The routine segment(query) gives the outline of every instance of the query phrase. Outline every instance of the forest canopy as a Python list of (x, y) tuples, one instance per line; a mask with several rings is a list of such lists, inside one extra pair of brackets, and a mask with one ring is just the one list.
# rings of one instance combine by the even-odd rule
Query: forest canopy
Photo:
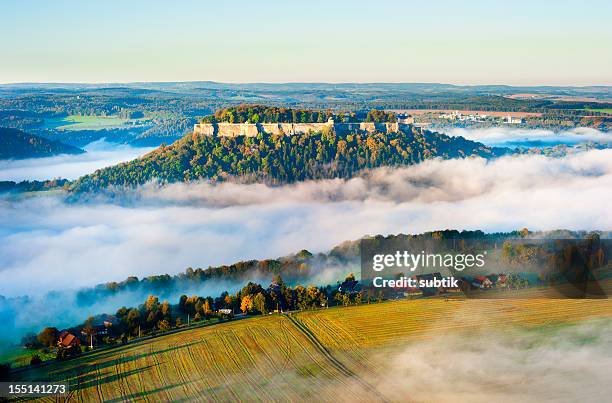
[(262, 182), (272, 184), (282, 184), (312, 179), (349, 178), (366, 169), (387, 166), (411, 165), (434, 157), (449, 158), (459, 158), (471, 156), (494, 157), (504, 153), (506, 149), (494, 149), (461, 137), (451, 137), (438, 133), (412, 129), (405, 132), (377, 133), (354, 132), (350, 134), (338, 135), (332, 130), (288, 136), (261, 133), (255, 137), (223, 137), (194, 134), (188, 135), (169, 146), (162, 146), (141, 158), (115, 166), (99, 170), (92, 174), (80, 178), (70, 188), (74, 191), (94, 191), (111, 186), (132, 187), (156, 179), (162, 182), (175, 182), (205, 179), (220, 181), (238, 179), (242, 182)]
[(219, 122), (236, 123), (273, 123), (277, 122), (290, 123), (325, 123), (330, 118), (340, 121), (347, 121), (355, 115), (349, 114), (335, 114), (328, 110), (296, 109), (280, 107), (259, 105), (239, 105), (222, 109), (217, 111), (212, 115), (207, 116), (202, 119), (202, 123), (215, 123)]

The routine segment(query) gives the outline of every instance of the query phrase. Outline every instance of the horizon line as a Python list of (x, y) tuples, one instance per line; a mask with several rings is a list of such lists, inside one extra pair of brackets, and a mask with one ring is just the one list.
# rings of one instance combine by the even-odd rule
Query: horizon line
[(40, 85), (113, 85), (158, 84), (173, 84), (204, 83), (234, 85), (306, 85), (310, 84), (329, 85), (400, 85), (404, 84), (415, 85), (445, 85), (459, 87), (489, 87), (493, 86), (508, 87), (524, 87), (535, 88), (539, 87), (558, 88), (583, 88), (602, 87), (607, 88), (612, 87), (612, 84), (589, 84), (585, 85), (551, 84), (505, 84), (501, 83), (493, 84), (462, 84), (439, 82), (418, 82), (396, 81), (365, 81), (361, 82), (357, 81), (304, 81), (269, 82), (263, 81), (241, 82), (206, 80), (188, 80), (184, 81), (101, 81), (97, 82), (89, 81), (60, 81), (56, 82), (48, 81), (0, 82), (0, 86), (23, 85), (29, 85), (33, 86)]

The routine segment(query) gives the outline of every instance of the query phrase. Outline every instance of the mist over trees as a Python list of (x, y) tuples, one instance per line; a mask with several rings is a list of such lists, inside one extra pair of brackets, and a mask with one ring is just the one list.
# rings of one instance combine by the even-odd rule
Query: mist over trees
[(78, 148), (56, 141), (49, 140), (45, 138), (23, 132), (23, 131), (16, 129), (0, 127), (0, 159), (18, 159), (29, 158), (46, 157), (58, 154), (79, 154), (85, 152)]
[(169, 146), (163, 146), (139, 159), (104, 169), (78, 179), (71, 187), (74, 192), (94, 191), (111, 186), (135, 186), (157, 179), (163, 182), (193, 181), (203, 179), (218, 181), (236, 179), (242, 182), (263, 182), (271, 184), (282, 184), (311, 179), (348, 178), (356, 176), (361, 170), (383, 166), (399, 166), (415, 164), (434, 157), (449, 158), (459, 158), (474, 156), (489, 158), (504, 154), (505, 149), (495, 149), (461, 137), (451, 137), (438, 133), (413, 129), (407, 132), (387, 133), (371, 133), (359, 132), (343, 135), (336, 134), (333, 130), (287, 136), (262, 133), (255, 137), (222, 137), (193, 134), (186, 136)]

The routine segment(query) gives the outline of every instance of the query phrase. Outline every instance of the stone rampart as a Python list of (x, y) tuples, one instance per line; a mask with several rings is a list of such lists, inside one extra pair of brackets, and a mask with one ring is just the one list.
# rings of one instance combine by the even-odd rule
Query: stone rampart
[(254, 137), (261, 133), (292, 135), (297, 134), (303, 134), (311, 132), (319, 132), (327, 128), (333, 128), (336, 133), (342, 134), (354, 132), (369, 132), (367, 133), (380, 132), (386, 133), (397, 132), (408, 127), (411, 125), (405, 123), (391, 122), (380, 123), (366, 122), (344, 123), (334, 123), (332, 120), (325, 123), (224, 123), (202, 123), (194, 125), (194, 133), (204, 135), (213, 135), (229, 137), (243, 136)]

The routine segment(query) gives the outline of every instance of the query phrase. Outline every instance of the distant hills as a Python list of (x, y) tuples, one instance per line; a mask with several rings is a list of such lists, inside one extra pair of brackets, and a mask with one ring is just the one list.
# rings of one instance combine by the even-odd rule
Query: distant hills
[(17, 129), (7, 128), (0, 128), (0, 159), (20, 159), (46, 157), (59, 154), (77, 154), (84, 153), (84, 151), (76, 147), (64, 144), (58, 141), (49, 140), (35, 135), (29, 134)]
[(262, 133), (255, 137), (221, 137), (198, 134), (189, 134), (169, 146), (163, 146), (136, 160), (99, 170), (92, 174), (82, 177), (70, 186), (73, 191), (94, 191), (109, 187), (132, 187), (156, 179), (162, 182), (178, 182), (205, 179), (216, 181), (234, 180), (241, 182), (262, 182), (270, 184), (282, 184), (311, 179), (348, 178), (358, 175), (363, 170), (384, 166), (402, 166), (415, 164), (430, 158), (460, 158), (474, 156), (489, 158), (505, 154), (508, 150), (488, 147), (480, 143), (468, 140), (462, 137), (450, 137), (443, 134), (414, 129), (393, 133), (355, 133), (340, 135), (331, 130), (287, 136)]

